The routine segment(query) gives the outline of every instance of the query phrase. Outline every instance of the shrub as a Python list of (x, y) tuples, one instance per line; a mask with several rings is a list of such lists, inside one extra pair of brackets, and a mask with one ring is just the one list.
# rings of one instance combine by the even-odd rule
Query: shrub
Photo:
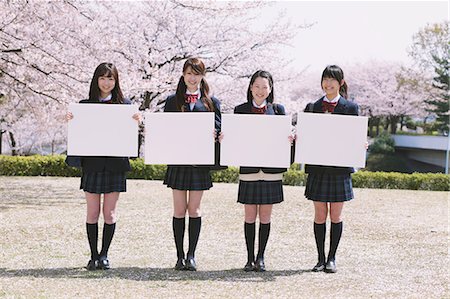
[(395, 143), (393, 139), (388, 133), (384, 132), (379, 135), (379, 136), (375, 138), (373, 143), (369, 146), (369, 152), (372, 154), (393, 154), (395, 151)]

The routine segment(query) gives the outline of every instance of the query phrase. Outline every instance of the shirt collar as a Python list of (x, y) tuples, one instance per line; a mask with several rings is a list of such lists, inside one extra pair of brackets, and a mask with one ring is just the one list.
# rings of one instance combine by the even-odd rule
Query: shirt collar
[(186, 89), (186, 94), (190, 95), (197, 94), (199, 95), (199, 98), (201, 94), (200, 89), (198, 89), (194, 92), (190, 92), (190, 91)]
[(337, 103), (339, 100), (341, 96), (338, 94), (336, 97), (331, 100), (329, 100), (326, 96), (326, 94), (323, 98), (323, 101), (330, 103)]
[(99, 97), (99, 101), (102, 102), (106, 102), (111, 100), (112, 98), (112, 94), (110, 94), (105, 98), (103, 98)]
[(267, 104), (267, 100), (264, 100), (262, 104), (260, 105), (259, 105), (253, 100), (252, 99), (252, 103), (254, 107), (258, 108), (262, 108), (266, 106)]

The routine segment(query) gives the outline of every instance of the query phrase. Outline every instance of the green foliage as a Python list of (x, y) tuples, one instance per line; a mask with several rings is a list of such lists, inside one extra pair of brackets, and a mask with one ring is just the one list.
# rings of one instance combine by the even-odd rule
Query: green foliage
[(371, 153), (367, 158), (366, 162), (366, 166), (363, 170), (372, 171), (397, 172), (407, 173), (411, 172), (408, 167), (404, 157), (393, 154), (375, 154)]
[[(376, 188), (399, 189), (425, 190), (442, 191), (449, 191), (450, 187), (450, 176), (443, 174), (426, 174), (416, 173), (410, 174), (379, 172), (360, 171), (352, 175), (353, 179), (353, 186), (357, 188)], [(0, 155), (0, 175), (7, 176), (53, 176), (72, 177), (81, 175), (80, 169), (70, 167), (65, 164), (65, 156), (60, 155), (50, 156), (4, 156)], [(166, 169), (166, 165), (145, 165), (143, 159), (132, 159), (131, 162), (132, 171), (127, 174), (127, 178), (135, 179), (163, 180)], [(304, 186), (308, 175), (298, 169), (298, 165), (294, 165), (284, 174), (283, 183), (287, 185)], [(220, 171), (215, 171), (211, 173), (214, 182), (220, 182), (237, 183), (239, 175), (237, 167), (229, 167), (228, 169)]]
[(211, 172), (212, 180), (215, 182), (236, 183), (239, 181), (239, 169), (236, 167), (228, 167), (227, 169), (219, 171), (215, 171)]
[(65, 164), (65, 156), (60, 155), (50, 156), (42, 156), (38, 155), (32, 156), (6, 156), (0, 155), (0, 175), (11, 176), (59, 176), (66, 177), (81, 176), (81, 170), (76, 168), (71, 167)]
[(130, 159), (130, 164), (132, 169), (133, 170), (127, 173), (127, 178), (134, 179), (160, 180), (164, 180), (165, 173), (167, 168), (166, 165), (146, 165), (143, 159)]
[(395, 143), (393, 139), (388, 133), (384, 132), (375, 138), (373, 142), (369, 147), (369, 152), (372, 154), (393, 154), (395, 151)]
[(426, 190), (437, 191), (450, 191), (450, 175), (427, 173), (428, 174), (419, 173), (407, 174), (391, 172), (376, 172), (360, 171), (352, 175), (353, 186), (357, 188), (373, 188), (396, 189)]

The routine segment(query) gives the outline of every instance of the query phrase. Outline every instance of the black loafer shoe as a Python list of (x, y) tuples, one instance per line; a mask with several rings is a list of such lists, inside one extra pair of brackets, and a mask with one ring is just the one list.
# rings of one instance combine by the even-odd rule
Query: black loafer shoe
[(254, 262), (247, 262), (243, 269), (246, 272), (250, 272), (255, 270), (255, 266)]
[(185, 264), (184, 259), (178, 259), (176, 264), (174, 268), (176, 270), (185, 270)]
[(255, 271), (258, 272), (264, 272), (266, 271), (265, 266), (264, 260), (262, 259), (257, 259), (255, 262)]
[(325, 268), (325, 272), (328, 273), (336, 273), (337, 271), (335, 260), (331, 260), (327, 261)]
[(92, 271), (97, 269), (98, 267), (98, 260), (90, 260), (87, 265), (86, 268), (88, 271)]
[(311, 271), (314, 272), (319, 272), (324, 271), (325, 267), (325, 262), (318, 262), (313, 268)]
[(195, 271), (197, 270), (196, 263), (195, 259), (192, 257), (185, 259), (185, 269), (189, 271)]
[(103, 256), (99, 258), (98, 265), (98, 269), (106, 270), (110, 269), (110, 264), (108, 258), (105, 256)]

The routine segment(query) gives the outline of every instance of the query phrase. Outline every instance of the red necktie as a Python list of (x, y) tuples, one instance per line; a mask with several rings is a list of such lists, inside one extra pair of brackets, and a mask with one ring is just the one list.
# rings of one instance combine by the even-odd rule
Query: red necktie
[(325, 101), (323, 101), (322, 104), (322, 111), (325, 112), (333, 113), (336, 106), (338, 102), (332, 103)]
[(266, 110), (266, 106), (260, 108), (253, 106), (252, 107), (252, 113), (259, 114), (265, 114)]
[(196, 103), (199, 95), (197, 94), (186, 94), (185, 97), (185, 103)]

